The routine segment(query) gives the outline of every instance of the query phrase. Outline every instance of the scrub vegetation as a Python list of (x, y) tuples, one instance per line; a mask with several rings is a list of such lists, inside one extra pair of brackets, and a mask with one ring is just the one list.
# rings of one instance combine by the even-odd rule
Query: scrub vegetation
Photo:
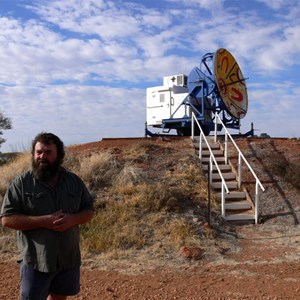
[(103, 253), (113, 253), (116, 258), (121, 257), (130, 250), (136, 250), (147, 249), (159, 255), (165, 253), (177, 252), (181, 246), (205, 247), (206, 231), (210, 231), (206, 225), (207, 206), (206, 181), (202, 174), (194, 151), (192, 147), (187, 148), (184, 153), (163, 144), (157, 144), (150, 141), (141, 141), (125, 149), (115, 149), (111, 152), (107, 151), (79, 154), (69, 149), (67, 167), (79, 175), (85, 182), (95, 197), (96, 216), (92, 221), (81, 228), (82, 234), (82, 247), (84, 252)]
[[(192, 249), (209, 256), (211, 252), (221, 253), (236, 245), (234, 229), (223, 222), (220, 216), (219, 200), (212, 193), (212, 227), (207, 226), (207, 182), (202, 173), (200, 166), (190, 139), (184, 139), (176, 142), (153, 139), (142, 139), (124, 147), (96, 147), (92, 149), (86, 149), (84, 145), (71, 146), (66, 149), (65, 167), (79, 175), (94, 195), (96, 215), (91, 222), (81, 227), (81, 245), (85, 259), (96, 255), (106, 258), (119, 260), (128, 256), (145, 255), (150, 255), (155, 258), (171, 259), (178, 258), (181, 249)], [(299, 189), (300, 176), (299, 165), (292, 164), (278, 153), (276, 159), (262, 153), (262, 158), (264, 162), (272, 172)], [(30, 153), (25, 152), (18, 155), (10, 161), (0, 166), (0, 204), (9, 182), (18, 174), (30, 168)], [(0, 248), (2, 252), (16, 251), (13, 231), (1, 228)]]
[[(94, 196), (96, 215), (91, 222), (81, 227), (81, 242), (84, 255), (108, 253), (117, 259), (130, 251), (140, 250), (151, 251), (154, 255), (177, 254), (181, 246), (204, 248), (208, 236), (213, 240), (218, 238), (218, 232), (207, 227), (207, 200), (206, 181), (201, 172), (198, 161), (190, 140), (184, 140), (184, 149), (176, 149), (169, 143), (142, 140), (129, 147), (122, 149), (107, 149), (92, 151), (77, 151), (70, 147), (66, 149), (65, 167), (79, 175), (86, 184)], [(11, 161), (1, 166), (0, 183), (0, 201), (2, 202), (8, 184), (16, 175), (30, 168), (30, 153), (26, 152), (19, 155)], [(13, 231), (1, 228), (3, 236), (10, 236)], [(214, 209), (218, 210), (218, 205), (214, 196), (213, 203)], [(216, 223), (221, 221), (216, 212)]]

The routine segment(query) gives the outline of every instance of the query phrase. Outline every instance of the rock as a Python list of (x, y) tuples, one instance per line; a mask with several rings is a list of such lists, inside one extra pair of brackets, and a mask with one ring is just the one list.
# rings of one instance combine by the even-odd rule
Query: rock
[(180, 249), (179, 253), (181, 257), (187, 258), (189, 259), (198, 260), (202, 258), (204, 252), (203, 249), (202, 249), (198, 247), (192, 247), (182, 246)]

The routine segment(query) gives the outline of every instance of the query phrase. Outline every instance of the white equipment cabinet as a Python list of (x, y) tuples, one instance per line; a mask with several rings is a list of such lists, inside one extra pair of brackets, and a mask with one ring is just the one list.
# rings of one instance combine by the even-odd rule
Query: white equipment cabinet
[(161, 127), (163, 119), (191, 117), (191, 112), (183, 105), (181, 105), (184, 99), (189, 96), (187, 85), (187, 76), (183, 74), (177, 75), (167, 76), (163, 78), (163, 86), (160, 86), (147, 88), (147, 125), (157, 127)]

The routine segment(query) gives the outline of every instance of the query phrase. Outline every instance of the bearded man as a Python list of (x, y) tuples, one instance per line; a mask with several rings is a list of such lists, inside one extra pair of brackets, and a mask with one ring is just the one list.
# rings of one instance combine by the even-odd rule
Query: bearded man
[(80, 289), (80, 267), (81, 263), (79, 241), (79, 229), (78, 225), (83, 224), (91, 220), (94, 214), (93, 207), (93, 201), (91, 195), (82, 181), (77, 175), (64, 169), (62, 165), (65, 154), (63, 142), (55, 134), (43, 132), (37, 135), (32, 143), (32, 170), (17, 176), (9, 186), (4, 198), (1, 213), (2, 226), (17, 230), (17, 242), (20, 252), (20, 275), (21, 279), (20, 300), (63, 300), (70, 296), (78, 293)]

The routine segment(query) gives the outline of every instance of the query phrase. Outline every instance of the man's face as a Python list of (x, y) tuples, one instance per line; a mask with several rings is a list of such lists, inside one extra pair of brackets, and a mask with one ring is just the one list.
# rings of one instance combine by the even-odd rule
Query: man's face
[(45, 181), (47, 181), (51, 179), (56, 175), (58, 171), (60, 166), (57, 159), (57, 149), (56, 145), (52, 143), (48, 144), (44, 144), (40, 142), (37, 142), (35, 146), (34, 151), (32, 162), (32, 167), (35, 174), (38, 179)]
[(54, 162), (55, 164), (57, 157), (57, 150), (56, 145), (52, 143), (50, 144), (44, 144), (40, 142), (37, 142), (35, 146), (34, 153), (34, 159), (41, 167), (49, 165), (53, 165)]

